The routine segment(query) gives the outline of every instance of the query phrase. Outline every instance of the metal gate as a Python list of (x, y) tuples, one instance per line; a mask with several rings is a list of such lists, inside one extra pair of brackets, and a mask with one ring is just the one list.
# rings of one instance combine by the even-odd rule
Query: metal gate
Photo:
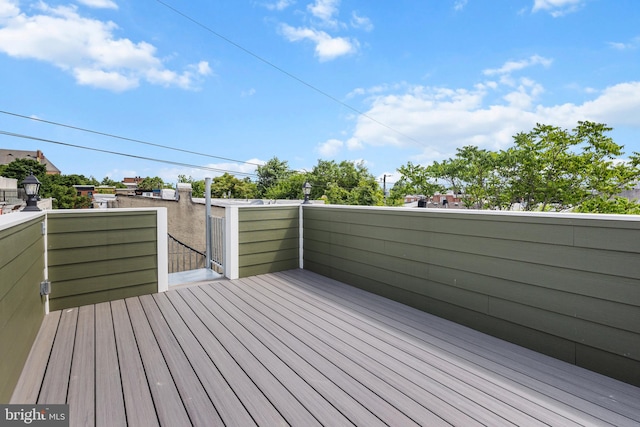
[(211, 269), (222, 274), (224, 273), (224, 265), (225, 219), (224, 217), (209, 216), (209, 226), (210, 232), (209, 236), (210, 240), (210, 261)]

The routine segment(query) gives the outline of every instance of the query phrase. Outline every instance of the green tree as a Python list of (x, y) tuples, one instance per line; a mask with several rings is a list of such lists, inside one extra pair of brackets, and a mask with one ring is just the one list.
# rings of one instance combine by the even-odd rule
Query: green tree
[(161, 189), (166, 188), (165, 184), (161, 178), (156, 176), (157, 177), (147, 177), (142, 180), (138, 185), (138, 189), (145, 191), (149, 191)]
[(18, 179), (18, 185), (28, 176), (32, 173), (42, 182), (42, 181), (46, 175), (46, 166), (32, 159), (17, 159), (8, 164), (0, 166), (0, 176), (3, 176), (7, 178)]
[(409, 161), (407, 164), (402, 166), (397, 169), (401, 176), (391, 189), (388, 204), (392, 205), (402, 203), (405, 195), (420, 195), (428, 198), (444, 190), (444, 186), (437, 182), (437, 178), (441, 178), (444, 170), (440, 165), (436, 168), (431, 168), (420, 165), (416, 165)]
[(402, 176), (392, 190), (393, 199), (409, 193), (431, 195), (433, 191), (438, 191), (437, 182), (443, 181), (448, 188), (459, 194), (467, 207), (483, 209), (507, 209), (515, 202), (521, 202), (526, 210), (564, 210), (573, 209), (585, 212), (600, 212), (617, 213), (635, 211), (635, 204), (625, 202), (615, 196), (640, 180), (640, 154), (634, 153), (625, 161), (619, 160), (624, 155), (623, 148), (605, 134), (612, 129), (603, 124), (579, 121), (577, 127), (570, 131), (552, 126), (539, 124), (529, 132), (521, 132), (514, 136), (514, 146), (496, 153), (470, 145), (457, 150), (456, 157), (424, 167), (410, 163), (398, 169)]
[(96, 185), (95, 179), (76, 174), (68, 175), (46, 175), (42, 181), (41, 192), (42, 197), (51, 197), (53, 200), (53, 205), (54, 209), (68, 209), (87, 208), (91, 207), (91, 198), (84, 196), (77, 196), (77, 190), (72, 186), (77, 185)]
[[(556, 127), (538, 124), (530, 133), (520, 133), (514, 137), (514, 147), (508, 150), (508, 158), (511, 163), (510, 189), (513, 197), (521, 197), (527, 210), (563, 210), (575, 208), (594, 199), (608, 200), (621, 191), (630, 188), (640, 177), (640, 158), (637, 153), (632, 154), (629, 161), (625, 162), (615, 160), (623, 155), (623, 147), (604, 134), (612, 129), (603, 124), (580, 121), (572, 132)], [(594, 202), (588, 206), (605, 206), (606, 203)]]
[(107, 176), (106, 176), (101, 180), (99, 185), (106, 186), (108, 186), (118, 188), (126, 188), (126, 185), (119, 181), (116, 181), (112, 179)]
[(78, 196), (76, 191), (72, 186), (68, 186), (57, 184), (52, 184), (46, 197), (50, 197), (53, 198), (53, 205), (54, 209), (74, 209), (87, 208), (91, 207), (92, 202), (91, 198), (84, 196)]
[(640, 203), (621, 197), (615, 197), (608, 199), (601, 197), (589, 199), (582, 203), (576, 210), (577, 212), (586, 213), (626, 214), (640, 215)]
[(469, 208), (476, 208), (480, 209), (487, 208), (493, 209), (503, 208), (510, 203), (505, 196), (506, 184), (502, 175), (504, 159), (504, 154), (493, 152), (473, 146), (466, 146), (457, 150), (456, 156), (441, 163), (435, 162), (426, 168), (429, 176), (435, 177), (448, 184), (447, 188), (460, 196), (465, 206)]
[(269, 187), (263, 197), (269, 199), (299, 200), (304, 198), (302, 187), (307, 180), (307, 174), (296, 172), (292, 172), (285, 178), (279, 180), (276, 184)]
[(375, 177), (371, 175), (363, 162), (353, 162), (345, 161), (341, 162), (318, 160), (318, 163), (309, 174), (308, 178), (312, 186), (311, 193), (311, 199), (325, 198), (328, 203), (335, 204), (358, 205), (382, 205), (384, 197), (382, 190)]
[(228, 173), (223, 174), (223, 175), (213, 178), (211, 186), (211, 191), (212, 197), (221, 198), (254, 198), (256, 194), (256, 184), (252, 182), (248, 177), (241, 180)]
[(265, 197), (270, 189), (278, 185), (281, 181), (285, 180), (294, 173), (289, 169), (288, 162), (279, 160), (277, 157), (273, 157), (263, 165), (257, 167), (257, 174), (258, 178), (256, 184), (258, 197)]

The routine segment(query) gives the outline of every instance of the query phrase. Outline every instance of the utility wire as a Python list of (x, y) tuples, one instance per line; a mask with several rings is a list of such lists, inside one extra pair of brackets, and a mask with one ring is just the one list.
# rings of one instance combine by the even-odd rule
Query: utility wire
[(103, 132), (88, 129), (65, 124), (46, 120), (27, 116), (7, 111), (0, 110), (0, 113), (17, 117), (36, 121), (53, 125), (81, 131), (117, 139), (161, 148), (171, 150), (207, 157), (223, 160), (239, 163), (249, 164), (251, 165), (260, 166), (260, 164), (232, 159), (188, 150), (158, 144), (131, 138), (125, 137)]
[[(216, 172), (228, 173), (236, 175), (257, 176), (257, 174), (226, 170), (222, 169), (196, 165), (185, 163), (148, 157), (96, 148), (58, 141), (27, 135), (0, 130), (0, 135), (5, 135), (11, 137), (33, 140), (48, 143), (85, 150), (99, 152), (114, 155), (161, 163), (174, 165), (209, 171)], [(324, 185), (317, 185), (314, 187), (325, 189), (331, 187), (331, 182)], [(351, 190), (357, 187), (343, 187), (344, 189)], [(298, 171), (290, 171), (294, 173)]]
[[(423, 144), (414, 138), (378, 120), (298, 77), (221, 34), (168, 4), (160, 0), (155, 0), (159, 3), (179, 15), (254, 58), (273, 68), (281, 73), (329, 99), (367, 119), (421, 145)], [(212, 155), (168, 146), (141, 140), (75, 126), (28, 116), (7, 111), (0, 110), (0, 113), (71, 129), (108, 137), (165, 149), (211, 158), (257, 166), (261, 166), (261, 164)], [(183, 165), (195, 168), (249, 175), (256, 175), (251, 174), (204, 167), (182, 163), (162, 160), (97, 149), (22, 135), (14, 134), (2, 131), (6, 135), (20, 137), (85, 149), (104, 152), (110, 154), (133, 157), (172, 164)]]
[(254, 176), (256, 174), (208, 167), (179, 162), (154, 158), (119, 152), (95, 148), (74, 144), (46, 139), (37, 137), (0, 130), (0, 135), (4, 135), (12, 137), (27, 139), (54, 144), (75, 148), (98, 152), (137, 159), (186, 167), (216, 172), (228, 173), (236, 175)]
[(369, 120), (402, 136), (407, 139), (420, 145), (425, 145), (424, 143), (400, 131), (341, 100), (321, 89), (317, 87), (268, 60), (239, 44), (181, 11), (161, 0), (156, 0), (157, 2), (196, 25), (200, 27), (252, 57), (274, 69), (327, 98)]

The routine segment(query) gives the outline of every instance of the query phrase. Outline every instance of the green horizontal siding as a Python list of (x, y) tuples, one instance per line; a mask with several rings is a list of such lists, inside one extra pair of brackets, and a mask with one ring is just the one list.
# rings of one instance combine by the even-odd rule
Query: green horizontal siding
[(640, 221), (633, 217), (602, 219), (597, 216), (555, 215), (525, 215), (433, 210), (360, 209), (324, 206), (304, 208), (304, 264), (306, 268), (530, 348), (640, 386)]
[(298, 268), (299, 264), (299, 206), (269, 206), (267, 207), (249, 207), (239, 209), (238, 229), (239, 233), (238, 261), (240, 278), (254, 275)]
[[(40, 295), (40, 283), (44, 278), (44, 242), (42, 232), (42, 224), (44, 216), (0, 231), (0, 374), (0, 403), (8, 403), (44, 317), (44, 302)], [(12, 215), (22, 215), (20, 212)]]
[(48, 216), (48, 243), (49, 277), (52, 284), (52, 291), (50, 297), (50, 309), (55, 310), (157, 292), (158, 275), (157, 254), (157, 215), (155, 211), (110, 211), (54, 214)]

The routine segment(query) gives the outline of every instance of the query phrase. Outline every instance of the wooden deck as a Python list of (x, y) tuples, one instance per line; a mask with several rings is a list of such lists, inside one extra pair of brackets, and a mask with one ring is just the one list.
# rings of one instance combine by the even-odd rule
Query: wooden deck
[(597, 425), (636, 426), (640, 424), (640, 389), (564, 363), (306, 271), (296, 270), (231, 281), (220, 280), (204, 285), (51, 313), (46, 317), (11, 403), (69, 403), (71, 425), (86, 426), (155, 425), (302, 426), (451, 425), (472, 426)]

